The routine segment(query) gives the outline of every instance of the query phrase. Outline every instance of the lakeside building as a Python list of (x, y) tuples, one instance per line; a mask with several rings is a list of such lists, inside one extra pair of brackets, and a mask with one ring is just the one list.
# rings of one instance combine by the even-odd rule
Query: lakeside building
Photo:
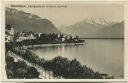
[(22, 32), (18, 33), (15, 37), (15, 40), (18, 42), (25, 40), (36, 39), (36, 38), (33, 32)]
[(5, 31), (5, 42), (12, 42), (14, 39), (14, 29), (9, 23), (7, 26), (6, 24)]

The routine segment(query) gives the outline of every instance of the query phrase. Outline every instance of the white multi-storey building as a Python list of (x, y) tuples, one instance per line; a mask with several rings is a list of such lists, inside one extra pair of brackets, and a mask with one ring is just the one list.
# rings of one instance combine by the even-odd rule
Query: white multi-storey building
[(20, 32), (18, 35), (17, 39), (15, 40), (18, 42), (25, 40), (36, 39), (36, 38), (33, 33), (29, 32)]

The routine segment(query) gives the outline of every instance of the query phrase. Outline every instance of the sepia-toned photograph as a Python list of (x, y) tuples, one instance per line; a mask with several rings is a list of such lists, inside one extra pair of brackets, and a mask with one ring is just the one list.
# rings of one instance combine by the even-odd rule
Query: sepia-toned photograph
[[(56, 4), (39, 2), (41, 3), (32, 3), (28, 4), (28, 3), (23, 2), (21, 3), (6, 3), (5, 6), (5, 63), (5, 67), (6, 75), (7, 79), (124, 79), (124, 4), (120, 3), (116, 4), (95, 3), (61, 3)], [(109, 83), (126, 83), (124, 82), (106, 82)]]

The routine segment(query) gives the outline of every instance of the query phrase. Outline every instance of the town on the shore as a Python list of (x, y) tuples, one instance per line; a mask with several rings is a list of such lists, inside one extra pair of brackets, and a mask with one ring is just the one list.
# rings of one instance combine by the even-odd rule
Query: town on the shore
[(42, 33), (35, 33), (31, 31), (29, 32), (24, 32), (26, 31), (19, 32), (15, 34), (14, 33), (14, 27), (13, 29), (12, 25), (8, 24), (7, 26), (6, 24), (5, 33), (5, 41), (6, 43), (11, 42), (19, 42), (25, 45), (29, 45), (40, 44), (54, 44), (69, 43), (76, 43), (74, 44), (79, 43), (84, 43), (84, 40), (82, 40), (77, 36), (73, 37), (73, 36), (60, 33), (52, 33), (48, 34)]
[(85, 65), (83, 65), (76, 59), (69, 60), (69, 59), (65, 57), (59, 56), (56, 57), (51, 60), (46, 60), (45, 58), (41, 58), (37, 55), (27, 48), (22, 47), (28, 45), (43, 44), (60, 44), (64, 43), (68, 44), (73, 43), (77, 44), (80, 43), (84, 43), (84, 40), (82, 40), (77, 36), (73, 37), (73, 36), (60, 33), (52, 33), (48, 34), (40, 33), (34, 33), (30, 31), (31, 32), (24, 32), (14, 33), (14, 29), (12, 25), (8, 24), (7, 24), (5, 28), (5, 53), (6, 67), (7, 78), (10, 79), (114, 79), (114, 77), (107, 74), (102, 73), (95, 71), (89, 67)]

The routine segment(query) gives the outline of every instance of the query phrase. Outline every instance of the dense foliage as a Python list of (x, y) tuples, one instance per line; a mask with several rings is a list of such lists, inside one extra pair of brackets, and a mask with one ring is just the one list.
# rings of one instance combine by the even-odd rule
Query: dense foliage
[(31, 79), (35, 78), (39, 78), (39, 73), (36, 68), (27, 66), (25, 62), (21, 61), (16, 62), (15, 63), (14, 58), (7, 56), (6, 57), (6, 62), (7, 64), (6, 65), (7, 77), (11, 79), (14, 78), (20, 79), (27, 78)]
[(53, 59), (45, 62), (43, 66), (45, 68), (50, 71), (53, 71), (54, 76), (62, 76), (63, 78), (72, 79), (76, 79), (74, 78), (79, 79), (77, 78), (81, 79), (84, 78), (88, 79), (87, 78), (91, 79), (95, 79), (93, 78), (98, 79), (102, 79), (102, 77), (100, 73), (99, 72), (95, 72), (90, 68), (88, 68), (88, 67), (84, 65), (83, 67), (80, 63), (80, 62), (75, 59), (71, 60), (68, 59), (60, 56), (56, 57)]

